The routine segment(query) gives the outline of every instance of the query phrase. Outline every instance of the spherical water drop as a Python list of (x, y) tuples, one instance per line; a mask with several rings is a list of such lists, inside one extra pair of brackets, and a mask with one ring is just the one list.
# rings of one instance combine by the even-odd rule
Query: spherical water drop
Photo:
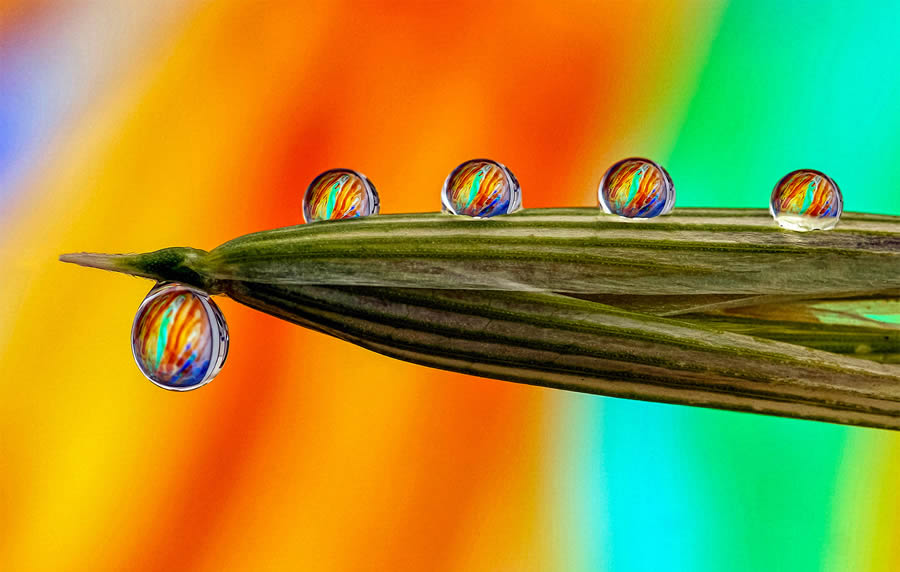
[(475, 159), (463, 163), (454, 169), (445, 180), (441, 195), (443, 212), (474, 217), (486, 218), (515, 212), (521, 209), (521, 191), (518, 181), (510, 170), (499, 162), (485, 159)]
[(380, 207), (379, 196), (374, 186), (366, 176), (359, 172), (347, 169), (332, 169), (319, 174), (310, 184), (305, 193), (303, 201), (303, 214), (306, 222), (345, 219), (378, 214)]
[(139, 368), (150, 381), (163, 388), (181, 391), (195, 389), (211, 381), (220, 370), (227, 356), (229, 341), (227, 325), (217, 305), (202, 291), (175, 283), (160, 283), (150, 291), (138, 309), (132, 328), (132, 353)]
[(772, 192), (770, 200), (770, 212), (780, 227), (796, 231), (827, 230), (832, 228), (838, 223), (843, 207), (842, 195), (836, 183), (824, 173), (809, 169), (801, 169), (789, 173), (778, 182)]
[(669, 213), (674, 206), (676, 197), (675, 188), (670, 175), (661, 165), (647, 159), (639, 158), (627, 158), (616, 163), (608, 169), (601, 180), (598, 190), (599, 203), (604, 212), (628, 218), (646, 219)]

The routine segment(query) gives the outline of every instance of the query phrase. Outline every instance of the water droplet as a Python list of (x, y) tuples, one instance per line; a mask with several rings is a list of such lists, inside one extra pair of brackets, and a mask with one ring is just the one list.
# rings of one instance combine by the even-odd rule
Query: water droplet
[(787, 174), (778, 182), (772, 192), (770, 200), (770, 212), (780, 227), (796, 231), (827, 230), (834, 227), (838, 222), (843, 210), (842, 194), (835, 182), (822, 172), (809, 169), (800, 169)]
[(374, 186), (366, 176), (359, 172), (347, 169), (332, 169), (319, 174), (309, 185), (303, 198), (303, 214), (306, 222), (345, 219), (378, 214), (380, 207), (379, 196)]
[(521, 191), (518, 181), (509, 169), (496, 161), (484, 159), (475, 159), (463, 163), (454, 169), (446, 179), (442, 191), (442, 211), (453, 214), (484, 218), (513, 213), (521, 209)]
[(132, 353), (139, 368), (145, 376), (158, 386), (168, 389), (183, 391), (197, 388), (209, 382), (218, 374), (227, 356), (229, 341), (227, 325), (217, 305), (202, 291), (175, 283), (158, 283), (148, 294), (138, 309), (132, 328)]
[(608, 169), (601, 180), (598, 190), (599, 203), (604, 212), (628, 218), (647, 219), (669, 213), (674, 206), (676, 197), (675, 188), (670, 175), (661, 165), (647, 159), (639, 158), (627, 158), (616, 163)]

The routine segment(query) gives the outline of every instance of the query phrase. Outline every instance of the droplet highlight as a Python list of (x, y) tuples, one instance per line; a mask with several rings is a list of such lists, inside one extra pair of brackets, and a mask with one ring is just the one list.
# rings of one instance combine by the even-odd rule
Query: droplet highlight
[(800, 169), (787, 174), (778, 182), (772, 192), (770, 200), (770, 212), (779, 226), (791, 230), (803, 232), (815, 230), (829, 230), (837, 225), (843, 210), (842, 194), (835, 182), (822, 172), (810, 169)]
[(633, 219), (647, 219), (669, 213), (674, 206), (676, 197), (675, 188), (670, 175), (662, 166), (650, 160), (642, 158), (629, 158), (617, 162), (608, 169), (601, 180), (598, 190), (598, 198), (600, 206), (605, 213)]
[(513, 213), (523, 208), (520, 185), (511, 171), (501, 163), (486, 159), (476, 159), (462, 163), (452, 171), (445, 181), (442, 190), (442, 211), (450, 214), (484, 218)]
[(332, 169), (319, 174), (308, 186), (303, 199), (303, 214), (305, 222), (345, 219), (378, 214), (380, 207), (380, 200), (374, 185), (364, 174), (349, 169)]
[(195, 389), (211, 381), (221, 369), (227, 356), (229, 341), (227, 325), (221, 312), (215, 303), (202, 291), (175, 283), (160, 283), (151, 290), (139, 307), (132, 328), (132, 352), (139, 369), (153, 383), (166, 389), (181, 391)]

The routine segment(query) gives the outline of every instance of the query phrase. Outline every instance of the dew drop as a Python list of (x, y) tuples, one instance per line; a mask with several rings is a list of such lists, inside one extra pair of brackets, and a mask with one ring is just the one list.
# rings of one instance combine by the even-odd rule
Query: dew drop
[(484, 218), (513, 213), (523, 208), (520, 185), (511, 171), (501, 163), (486, 159), (476, 159), (462, 163), (451, 172), (444, 183), (441, 195), (443, 212), (457, 215)]
[(629, 158), (617, 162), (608, 169), (601, 180), (598, 190), (599, 203), (605, 213), (636, 219), (647, 219), (669, 213), (674, 206), (676, 197), (675, 188), (670, 175), (661, 165), (647, 159), (639, 158)]
[(378, 214), (380, 207), (379, 195), (371, 182), (364, 174), (348, 169), (332, 169), (319, 174), (308, 186), (303, 199), (303, 214), (305, 222), (345, 219)]
[(842, 213), (843, 207), (842, 195), (837, 185), (830, 177), (819, 171), (808, 169), (800, 169), (787, 174), (778, 182), (772, 192), (770, 200), (770, 212), (779, 226), (793, 231), (829, 230), (837, 224)]
[(198, 388), (212, 380), (219, 372), (226, 359), (229, 343), (228, 327), (220, 310), (205, 292), (175, 283), (158, 283), (148, 294), (139, 307), (132, 328), (132, 353), (141, 372), (153, 383), (166, 389), (184, 391)]

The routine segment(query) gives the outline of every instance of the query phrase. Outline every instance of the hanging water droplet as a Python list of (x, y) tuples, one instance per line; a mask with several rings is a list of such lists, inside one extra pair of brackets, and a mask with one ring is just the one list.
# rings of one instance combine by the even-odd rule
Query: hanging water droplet
[(495, 161), (484, 159), (475, 159), (463, 163), (454, 169), (444, 182), (441, 196), (443, 212), (458, 215), (484, 218), (513, 213), (521, 209), (522, 202), (520, 185), (511, 171), (503, 165)]
[(676, 197), (675, 188), (670, 175), (661, 165), (647, 159), (639, 158), (627, 158), (616, 163), (608, 169), (601, 180), (598, 190), (599, 203), (604, 212), (628, 218), (646, 219), (669, 213), (674, 206)]
[(364, 174), (348, 169), (332, 169), (319, 174), (308, 186), (303, 199), (303, 214), (306, 222), (345, 219), (378, 214), (380, 207), (379, 195), (371, 182)]
[(776, 185), (772, 192), (770, 200), (770, 212), (780, 227), (796, 231), (827, 230), (833, 228), (838, 222), (843, 210), (842, 194), (835, 182), (822, 172), (809, 169), (800, 169), (785, 175)]
[(225, 361), (228, 352), (229, 340), (227, 325), (217, 305), (202, 291), (175, 283), (158, 283), (148, 294), (139, 307), (132, 328), (131, 340), (133, 357), (142, 373), (155, 384), (166, 389), (184, 391), (194, 389), (208, 383), (217, 375)]

